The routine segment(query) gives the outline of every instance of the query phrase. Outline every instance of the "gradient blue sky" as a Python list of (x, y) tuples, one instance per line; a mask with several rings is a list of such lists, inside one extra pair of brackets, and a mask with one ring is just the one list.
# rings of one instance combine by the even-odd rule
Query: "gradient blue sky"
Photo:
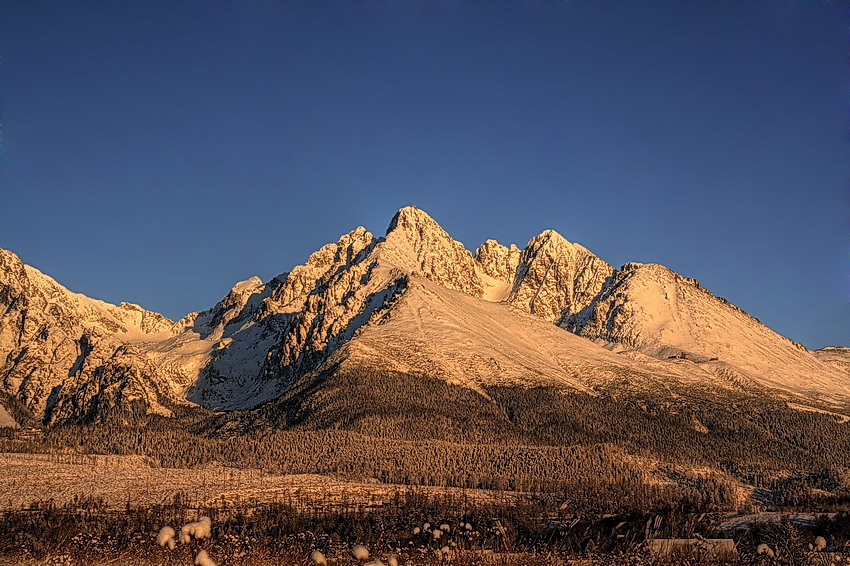
[(132, 301), (175, 318), (213, 305), (235, 282), (255, 274), (266, 280), (304, 261), (310, 252), (360, 224), (382, 235), (395, 209), (413, 203), (426, 210), (471, 250), (487, 238), (520, 245), (550, 227), (617, 266), (630, 260), (663, 263), (743, 308), (779, 332), (810, 347), (850, 344), (848, 293), (848, 228), (850, 161), (848, 134), (848, 3), (780, 0), (351, 1), (203, 0), (5, 0), (0, 2), (0, 117), (2, 121), (2, 162), (0, 166), (0, 244), (72, 289), (111, 302)]

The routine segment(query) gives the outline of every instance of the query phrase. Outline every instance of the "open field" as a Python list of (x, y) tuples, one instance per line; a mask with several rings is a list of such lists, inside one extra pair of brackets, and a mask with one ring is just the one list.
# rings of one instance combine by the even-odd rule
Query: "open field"
[(166, 505), (173, 503), (178, 496), (184, 504), (198, 506), (228, 506), (263, 503), (285, 503), (299, 509), (359, 509), (380, 506), (396, 495), (414, 490), (426, 496), (445, 496), (468, 499), (472, 502), (490, 502), (511, 503), (521, 496), (517, 493), (424, 486), (417, 487), (371, 482), (359, 482), (317, 474), (274, 475), (251, 469), (241, 469), (212, 465), (197, 469), (158, 467), (142, 456), (0, 453), (0, 508), (9, 510), (33, 507), (36, 502), (52, 499), (59, 508), (74, 501), (97, 501), (108, 508)]
[[(697, 513), (674, 509), (579, 517), (564, 510), (556, 501), (521, 493), (352, 481), (329, 475), (309, 474), (278, 475), (211, 464), (198, 468), (164, 468), (141, 456), (90, 455), (65, 452), (46, 454), (0, 453), (0, 566), (71, 566), (84, 565), (165, 566), (192, 565), (200, 551), (206, 551), (217, 566), (311, 566), (311, 552), (322, 551), (329, 565), (352, 566), (368, 564), (350, 556), (354, 544), (367, 545), (376, 564), (390, 564), (390, 555), (406, 566), (674, 566), (741, 566), (849, 564), (850, 517), (845, 513), (766, 513), (739, 516), (733, 513)], [(157, 534), (166, 524), (176, 530), (205, 514), (212, 518), (210, 536), (177, 544), (173, 550), (156, 545)], [(733, 537), (736, 557), (722, 560), (698, 558), (702, 539)], [(653, 554), (651, 541), (686, 539), (693, 555), (675, 558)], [(808, 547), (820, 535), (828, 542), (829, 552), (813, 553)], [(782, 560), (756, 554), (760, 544), (768, 544)], [(445, 522), (450, 528), (435, 536)]]

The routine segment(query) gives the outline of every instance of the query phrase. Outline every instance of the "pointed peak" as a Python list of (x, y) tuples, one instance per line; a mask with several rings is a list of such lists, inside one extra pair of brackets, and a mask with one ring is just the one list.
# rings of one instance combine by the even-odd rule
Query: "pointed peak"
[(537, 236), (531, 240), (535, 241), (548, 242), (550, 241), (555, 242), (562, 242), (571, 243), (559, 233), (556, 231), (551, 229), (547, 229)]
[(421, 228), (427, 226), (435, 226), (439, 229), (442, 230), (438, 223), (428, 214), (415, 206), (409, 206), (399, 209), (393, 217), (387, 230), (387, 235), (399, 228), (403, 228), (407, 229), (414, 228)]
[(569, 241), (556, 231), (551, 229), (547, 229), (538, 235), (530, 239), (526, 247), (526, 250), (540, 250), (550, 248), (558, 249), (569, 248), (574, 248), (576, 245)]
[(559, 250), (568, 250), (572, 253), (577, 252), (597, 257), (595, 253), (578, 243), (568, 240), (555, 230), (549, 229), (530, 239), (525, 249), (537, 252), (544, 249)]
[(412, 206), (400, 209), (394, 216), (388, 228), (386, 236), (380, 244), (380, 255), (383, 261), (410, 273), (421, 275), (448, 288), (461, 291), (474, 296), (481, 296), (482, 290), (475, 262), (471, 253), (459, 242), (453, 239), (436, 221), (423, 211)]

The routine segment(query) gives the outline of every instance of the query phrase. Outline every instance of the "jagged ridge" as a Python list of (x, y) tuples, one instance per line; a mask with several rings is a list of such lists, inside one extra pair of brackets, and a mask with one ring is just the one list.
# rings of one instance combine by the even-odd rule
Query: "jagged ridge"
[(488, 240), (472, 254), (419, 208), (405, 207), (395, 215), (382, 239), (359, 227), (310, 255), (307, 262), (265, 283), (255, 277), (237, 283), (213, 309), (188, 315), (176, 323), (133, 304), (111, 305), (72, 293), (6, 251), (0, 251), (0, 352), (5, 389), (45, 422), (100, 418), (104, 414), (169, 414), (175, 407), (195, 403), (214, 410), (248, 408), (276, 398), (295, 387), (308, 391), (334, 368), (351, 372), (363, 367), (438, 378), (485, 395), (489, 386), (552, 387), (567, 391), (664, 390), (673, 382), (692, 388), (767, 394), (809, 403), (837, 406), (850, 399), (845, 367), (825, 363), (724, 300), (713, 296), (696, 282), (657, 265), (628, 264), (617, 270), (583, 247), (548, 229), (530, 240), (523, 249)]

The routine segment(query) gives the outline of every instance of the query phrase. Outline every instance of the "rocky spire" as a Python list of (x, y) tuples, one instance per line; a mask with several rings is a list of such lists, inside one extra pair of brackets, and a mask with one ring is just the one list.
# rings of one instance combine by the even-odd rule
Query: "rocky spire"
[(570, 242), (553, 230), (548, 230), (531, 239), (520, 257), (512, 292), (507, 302), (552, 322), (559, 322), (563, 316), (579, 311), (589, 304), (599, 292), (607, 278), (614, 272), (614, 268), (581, 246)]
[(459, 242), (453, 239), (436, 221), (423, 211), (413, 206), (407, 206), (397, 212), (390, 223), (385, 240), (381, 246), (381, 253), (380, 257), (402, 269), (424, 276), (446, 287), (464, 292), (477, 297), (481, 296), (483, 292), (482, 284), (477, 274), (475, 261), (471, 253)]
[(476, 250), (475, 259), (483, 272), (494, 279), (512, 284), (514, 280), (522, 251), (513, 244), (507, 247), (497, 242), (496, 240), (488, 239)]

